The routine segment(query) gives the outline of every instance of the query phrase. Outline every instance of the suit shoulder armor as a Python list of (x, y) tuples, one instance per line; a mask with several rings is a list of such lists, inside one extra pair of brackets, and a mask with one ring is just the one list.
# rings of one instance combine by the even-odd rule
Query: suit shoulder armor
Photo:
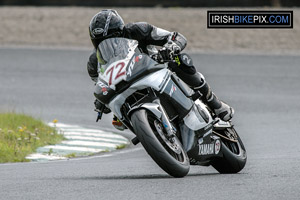
[(135, 23), (129, 23), (125, 25), (125, 30), (126, 28), (128, 32), (133, 33), (139, 33), (145, 35), (150, 34), (153, 28), (153, 26), (146, 22), (137, 22)]

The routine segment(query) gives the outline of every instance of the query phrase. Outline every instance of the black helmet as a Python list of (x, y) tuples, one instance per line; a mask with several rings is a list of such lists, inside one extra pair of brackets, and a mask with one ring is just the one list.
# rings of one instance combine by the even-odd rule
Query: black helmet
[(97, 48), (100, 42), (104, 40), (105, 39), (113, 37), (118, 37), (122, 35), (122, 31), (124, 26), (124, 22), (120, 15), (114, 10), (109, 10), (111, 9), (107, 10), (103, 10), (98, 13), (91, 19), (89, 27), (89, 31), (91, 40), (95, 48)]

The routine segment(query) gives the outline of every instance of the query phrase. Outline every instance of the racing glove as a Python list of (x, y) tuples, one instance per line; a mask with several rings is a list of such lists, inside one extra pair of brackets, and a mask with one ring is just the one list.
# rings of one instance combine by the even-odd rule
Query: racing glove
[(174, 56), (175, 55), (179, 53), (180, 53), (181, 49), (175, 42), (171, 41), (167, 42), (159, 51), (159, 53), (160, 57), (158, 61), (160, 61), (160, 62), (173, 60)]

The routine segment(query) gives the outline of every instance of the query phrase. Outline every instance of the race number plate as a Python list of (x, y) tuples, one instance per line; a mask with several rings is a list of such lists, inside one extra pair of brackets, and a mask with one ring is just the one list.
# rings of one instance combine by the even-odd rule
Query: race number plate
[(130, 59), (125, 59), (123, 60), (119, 60), (109, 65), (103, 74), (100, 75), (100, 79), (101, 78), (108, 83), (108, 84), (111, 88), (126, 78), (126, 67)]

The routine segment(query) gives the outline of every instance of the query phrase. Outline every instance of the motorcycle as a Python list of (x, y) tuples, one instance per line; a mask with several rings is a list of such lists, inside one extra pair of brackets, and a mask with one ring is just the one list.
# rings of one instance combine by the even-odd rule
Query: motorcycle
[[(174, 177), (183, 177), (187, 175), (191, 165), (212, 166), (220, 173), (237, 173), (243, 169), (246, 163), (247, 157), (246, 151), (242, 141), (231, 122), (225, 122), (218, 118), (204, 103), (199, 100), (200, 93), (195, 92), (171, 71), (166, 63), (162, 64), (157, 62), (148, 55), (141, 52), (138, 47), (138, 41), (124, 38), (111, 38), (103, 41), (99, 44), (97, 54), (99, 64), (99, 76), (95, 91), (96, 98), (108, 107), (123, 124), (137, 136), (132, 141), (135, 145), (140, 142), (151, 157), (165, 172)], [(103, 108), (98, 117), (100, 120), (103, 112)]]

